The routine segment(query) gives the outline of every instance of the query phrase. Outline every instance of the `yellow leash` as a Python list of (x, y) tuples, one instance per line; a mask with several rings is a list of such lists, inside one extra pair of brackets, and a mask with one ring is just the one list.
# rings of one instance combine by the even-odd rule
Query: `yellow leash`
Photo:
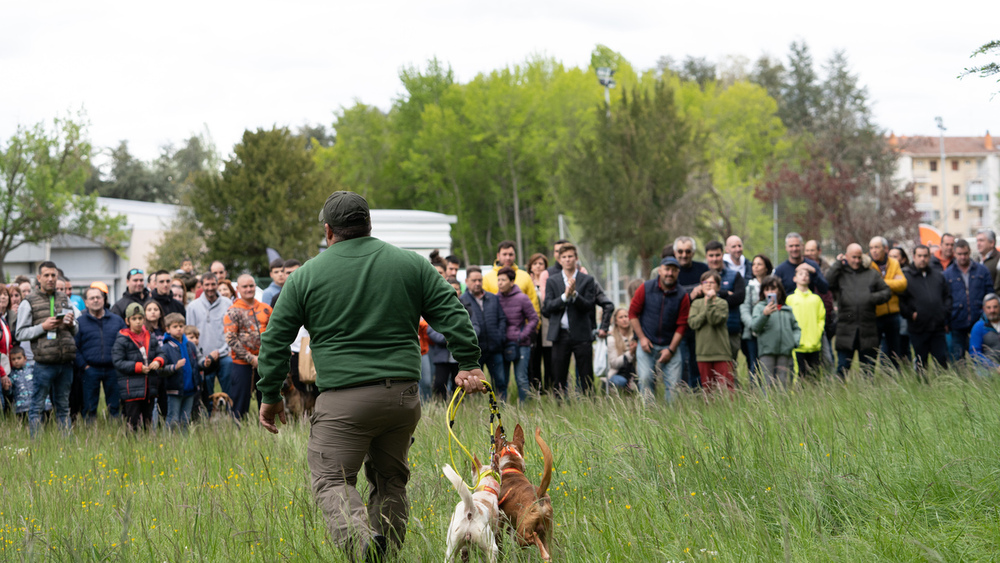
[[(448, 445), (450, 460), (453, 467), (458, 467), (454, 460), (454, 451), (452, 445), (453, 440), (461, 450), (467, 456), (477, 473), (479, 469), (476, 465), (474, 457), (458, 438), (453, 428), (458, 409), (466, 394), (463, 388), (457, 387), (447, 409), (446, 424), (449, 436)], [(495, 452), (494, 434), (498, 427), (501, 436), (505, 441), (506, 437), (496, 397), (492, 386), (485, 380), (481, 380), (488, 393), (490, 409), (490, 427), (488, 441), (491, 461)], [(479, 482), (483, 479), (486, 473), (479, 475)], [(491, 471), (496, 477), (499, 482), (499, 477), (495, 471)], [(494, 427), (494, 420), (498, 426)], [(474, 486), (469, 489), (475, 490)]]

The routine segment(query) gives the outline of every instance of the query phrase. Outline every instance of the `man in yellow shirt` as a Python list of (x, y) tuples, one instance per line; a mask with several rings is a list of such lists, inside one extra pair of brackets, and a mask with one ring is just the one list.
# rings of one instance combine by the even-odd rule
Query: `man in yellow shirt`
[(540, 314), (541, 310), (536, 289), (529, 273), (518, 268), (516, 264), (516, 257), (515, 242), (506, 240), (499, 243), (495, 262), (491, 271), (483, 273), (483, 289), (494, 294), (498, 294), (497, 276), (499, 271), (504, 267), (511, 267), (515, 272), (515, 278), (514, 282), (529, 298), (536, 312)]
[(907, 287), (907, 281), (897, 260), (888, 256), (888, 242), (884, 237), (879, 236), (872, 238), (869, 244), (869, 254), (871, 258), (871, 269), (878, 271), (892, 292), (890, 300), (886, 303), (876, 307), (876, 322), (882, 352), (888, 355), (897, 369), (899, 365), (898, 359), (906, 356), (906, 352), (903, 348), (900, 332), (899, 295), (903, 294)]

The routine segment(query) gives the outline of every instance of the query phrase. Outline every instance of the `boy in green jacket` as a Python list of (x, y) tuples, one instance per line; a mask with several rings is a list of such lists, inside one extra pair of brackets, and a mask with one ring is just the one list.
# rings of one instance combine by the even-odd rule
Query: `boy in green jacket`
[(733, 389), (735, 384), (731, 360), (731, 352), (727, 322), (729, 311), (728, 304), (716, 294), (721, 286), (721, 277), (714, 271), (708, 271), (701, 276), (701, 285), (704, 298), (696, 299), (691, 305), (688, 326), (695, 330), (696, 354), (701, 386), (708, 391), (718, 388)]

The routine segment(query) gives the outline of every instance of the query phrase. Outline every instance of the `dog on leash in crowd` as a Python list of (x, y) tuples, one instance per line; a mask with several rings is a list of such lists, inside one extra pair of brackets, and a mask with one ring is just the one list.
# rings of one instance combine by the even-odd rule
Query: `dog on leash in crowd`
[(539, 549), (542, 559), (546, 561), (551, 561), (549, 543), (553, 527), (554, 513), (550, 497), (547, 492), (551, 479), (553, 464), (552, 452), (540, 435), (540, 428), (536, 428), (535, 440), (542, 452), (544, 468), (540, 486), (536, 488), (525, 475), (526, 467), (523, 455), (525, 443), (524, 433), (519, 423), (515, 428), (513, 441), (506, 441), (497, 427), (495, 438), (496, 464), (501, 474), (501, 484), (499, 506), (506, 518), (506, 522), (513, 528), (516, 540), (521, 547), (536, 545)]
[(216, 420), (229, 420), (232, 418), (231, 414), (231, 410), (233, 406), (233, 401), (229, 395), (223, 392), (218, 392), (210, 395), (209, 398), (213, 407), (211, 419)]
[(446, 562), (453, 562), (457, 554), (461, 556), (462, 561), (468, 561), (470, 557), (470, 549), (477, 546), (487, 554), (491, 563), (496, 562), (499, 551), (495, 535), (499, 525), (498, 497), (500, 486), (492, 465), (482, 465), (478, 459), (474, 457), (475, 463), (479, 468), (475, 490), (472, 494), (461, 476), (448, 463), (443, 466), (444, 472), (461, 498), (457, 504), (447, 532)]

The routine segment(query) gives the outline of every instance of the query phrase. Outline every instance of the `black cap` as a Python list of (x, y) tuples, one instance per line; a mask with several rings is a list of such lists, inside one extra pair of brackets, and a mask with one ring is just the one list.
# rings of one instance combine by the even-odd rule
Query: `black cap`
[(318, 219), (332, 227), (345, 227), (366, 225), (370, 223), (370, 213), (368, 204), (364, 197), (354, 192), (348, 191), (336, 191), (328, 197)]

